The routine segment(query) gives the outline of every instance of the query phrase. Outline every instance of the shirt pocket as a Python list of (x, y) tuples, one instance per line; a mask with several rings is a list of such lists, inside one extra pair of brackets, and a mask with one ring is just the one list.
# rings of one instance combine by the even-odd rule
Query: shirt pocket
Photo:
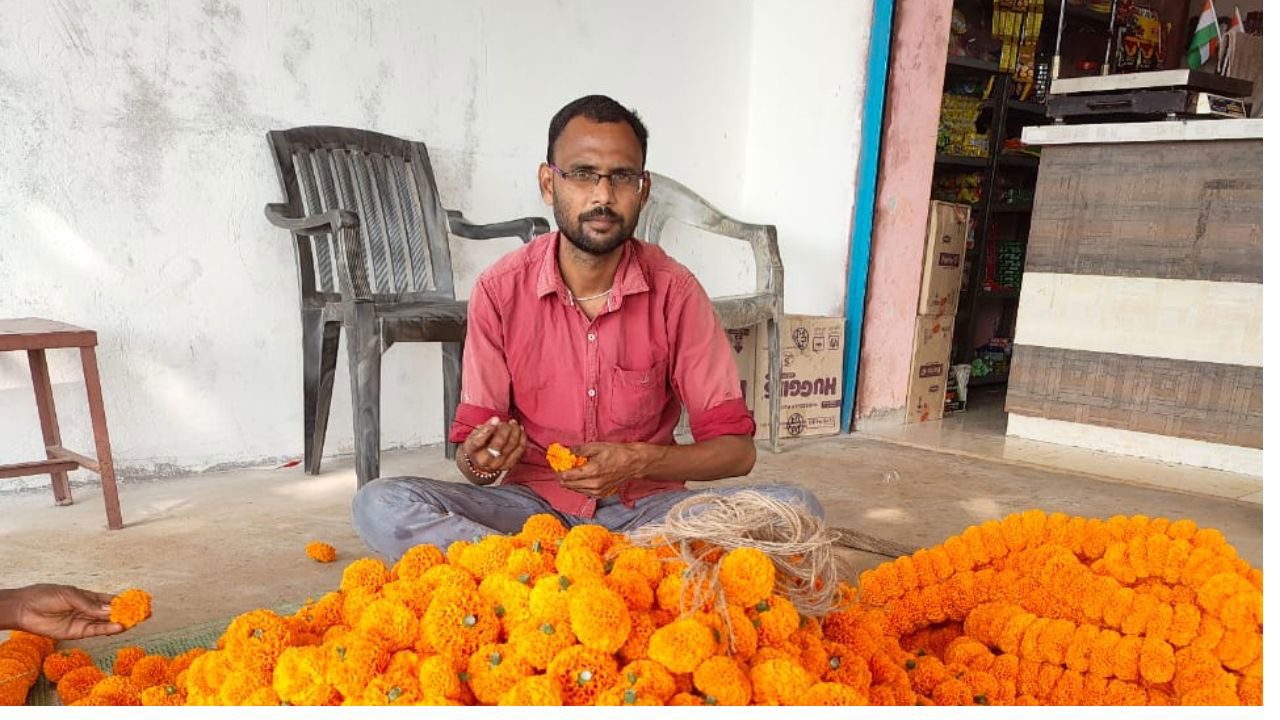
[(610, 404), (610, 417), (618, 425), (629, 428), (655, 427), (669, 398), (665, 363), (660, 361), (648, 368), (635, 370), (618, 367), (613, 368)]

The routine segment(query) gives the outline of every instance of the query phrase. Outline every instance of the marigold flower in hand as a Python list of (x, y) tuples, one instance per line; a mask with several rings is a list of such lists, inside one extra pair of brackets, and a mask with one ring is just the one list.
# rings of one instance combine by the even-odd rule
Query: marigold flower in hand
[(129, 589), (115, 596), (110, 603), (110, 621), (121, 625), (128, 629), (133, 627), (151, 616), (151, 595), (145, 591), (138, 589)]
[(587, 462), (587, 458), (577, 456), (568, 448), (558, 443), (552, 443), (548, 448), (546, 452), (546, 458), (548, 463), (555, 472), (565, 472), (574, 468), (584, 466)]

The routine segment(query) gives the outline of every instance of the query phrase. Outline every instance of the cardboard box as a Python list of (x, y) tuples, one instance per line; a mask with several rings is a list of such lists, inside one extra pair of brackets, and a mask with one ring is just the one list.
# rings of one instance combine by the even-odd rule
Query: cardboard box
[(971, 206), (932, 200), (930, 207), (927, 238), (918, 315), (954, 315), (957, 311), (959, 296), (963, 278), (964, 258)]
[(734, 355), (743, 395), (749, 410), (753, 409), (754, 405), (756, 386), (756, 369), (757, 337), (764, 333), (765, 324), (761, 324), (748, 328), (726, 330), (730, 347)]
[(950, 315), (917, 316), (911, 371), (907, 397), (905, 422), (910, 423), (942, 419), (948, 379), (948, 372), (955, 318)]
[[(781, 394), (780, 437), (785, 438), (826, 436), (838, 433), (843, 384), (843, 367), (845, 322), (843, 317), (789, 316), (785, 318), (780, 334), (782, 390)], [(751, 405), (756, 422), (758, 439), (768, 439), (770, 389), (768, 382), (769, 359), (767, 334), (762, 324), (756, 331), (755, 376), (754, 401)]]

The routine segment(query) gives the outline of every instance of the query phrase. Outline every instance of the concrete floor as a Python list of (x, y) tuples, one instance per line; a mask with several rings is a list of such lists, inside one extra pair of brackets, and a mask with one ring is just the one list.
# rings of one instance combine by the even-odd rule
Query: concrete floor
[[(0, 494), (0, 587), (38, 582), (63, 582), (110, 592), (140, 586), (154, 596), (154, 617), (142, 628), (155, 632), (226, 617), (254, 608), (299, 602), (337, 586), (343, 566), (366, 551), (349, 524), (349, 502), (355, 485), (350, 457), (328, 460), (322, 476), (305, 476), (299, 468), (245, 470), (121, 485), (121, 496), (126, 528), (107, 532), (100, 494), (95, 488), (80, 488), (73, 506), (55, 508), (49, 491)], [(787, 444), (780, 455), (763, 451), (749, 481), (791, 481), (810, 487), (824, 502), (831, 523), (914, 547), (936, 543), (974, 523), (1030, 508), (1100, 517), (1137, 513), (1174, 518), (1190, 517), (1202, 525), (1220, 528), (1250, 563), (1262, 564), (1262, 508), (1259, 504), (1113, 482), (896, 445), (856, 435)], [(455, 477), (439, 446), (383, 453), (383, 473)], [(302, 548), (310, 540), (327, 540), (339, 549), (339, 561), (325, 566), (306, 559)], [(858, 571), (884, 559), (866, 553), (844, 553)]]

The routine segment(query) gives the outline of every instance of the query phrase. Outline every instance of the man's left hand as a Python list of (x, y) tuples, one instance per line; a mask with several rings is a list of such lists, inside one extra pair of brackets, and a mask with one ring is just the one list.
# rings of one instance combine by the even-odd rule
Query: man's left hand
[(615, 443), (590, 443), (570, 449), (574, 454), (589, 459), (582, 467), (572, 469), (560, 474), (561, 486), (595, 498), (603, 498), (618, 493), (625, 481), (645, 475), (657, 456), (662, 450), (660, 446), (638, 443), (619, 444)]

